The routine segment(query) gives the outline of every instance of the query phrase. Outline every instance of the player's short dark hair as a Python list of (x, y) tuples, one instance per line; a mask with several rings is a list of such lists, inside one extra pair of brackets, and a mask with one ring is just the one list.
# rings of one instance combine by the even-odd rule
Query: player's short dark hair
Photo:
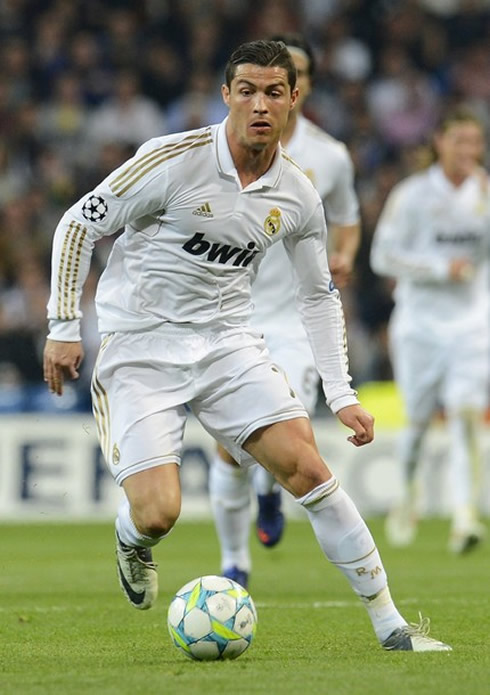
[(288, 47), (294, 47), (299, 49), (305, 53), (308, 59), (308, 67), (307, 69), (309, 78), (313, 81), (316, 69), (316, 62), (314, 53), (312, 47), (302, 34), (291, 32), (287, 33), (275, 35), (270, 40), (283, 42)]
[(230, 87), (236, 73), (236, 69), (238, 65), (247, 63), (263, 67), (279, 67), (284, 68), (287, 72), (289, 85), (292, 91), (296, 85), (296, 69), (289, 52), (286, 46), (283, 42), (271, 40), (258, 40), (241, 44), (231, 55), (225, 68), (225, 81), (227, 86)]

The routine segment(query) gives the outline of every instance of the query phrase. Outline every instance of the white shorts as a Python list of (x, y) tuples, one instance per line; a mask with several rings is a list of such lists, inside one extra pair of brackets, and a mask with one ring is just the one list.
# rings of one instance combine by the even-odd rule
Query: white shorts
[(270, 334), (266, 332), (264, 337), (272, 360), (283, 369), (287, 376), (289, 383), (311, 417), (314, 413), (318, 397), (319, 376), (309, 342), (306, 335), (297, 338), (276, 334)]
[(473, 409), (482, 411), (486, 406), (489, 374), (488, 342), (483, 332), (471, 335), (447, 337), (443, 340), (429, 334), (419, 334), (412, 330), (408, 331), (394, 322), (390, 327), (390, 347), (395, 380), (399, 384), (408, 418), (412, 420), (425, 422), (433, 413), (437, 405), (449, 410)]
[(182, 444), (188, 405), (204, 427), (241, 464), (249, 465), (254, 461), (241, 447), (254, 431), (269, 424), (299, 417), (308, 417), (306, 410), (289, 385), (282, 371), (275, 366), (260, 335), (253, 330), (233, 329), (217, 332), (174, 326), (146, 333), (119, 333), (110, 335), (103, 340), (92, 378), (92, 401), (100, 442), (108, 467), (118, 484), (134, 473), (165, 463), (180, 463)]

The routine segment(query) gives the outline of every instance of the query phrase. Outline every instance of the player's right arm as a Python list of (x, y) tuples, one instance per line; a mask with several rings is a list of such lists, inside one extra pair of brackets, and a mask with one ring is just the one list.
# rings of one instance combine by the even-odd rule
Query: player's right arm
[(66, 376), (72, 379), (78, 379), (79, 375), (78, 369), (83, 359), (84, 353), (81, 341), (69, 342), (51, 340), (48, 338), (45, 345), (43, 359), (44, 379), (48, 386), (49, 390), (57, 395), (62, 395), (63, 391), (64, 380)]
[(52, 248), (51, 277), (51, 291), (48, 306), (49, 333), (44, 352), (44, 378), (52, 392), (62, 395), (64, 377), (77, 378), (79, 366), (83, 358), (80, 330), (81, 311), (80, 300), (85, 280), (88, 274), (95, 242), (104, 236), (111, 235), (128, 223), (163, 207), (165, 169), (152, 165), (158, 158), (160, 139), (155, 139), (142, 146), (135, 156), (113, 172), (91, 192), (84, 196), (64, 214), (55, 231)]
[(335, 285), (339, 288), (343, 288), (350, 282), (357, 252), (359, 248), (361, 237), (361, 232), (359, 212), (359, 204), (354, 185), (354, 169), (352, 161), (346, 147), (338, 142), (335, 151), (334, 184), (325, 197), (328, 227), (329, 245), (329, 266)]
[(329, 225), (329, 235), (333, 239), (332, 248), (329, 254), (329, 265), (333, 280), (338, 288), (343, 288), (349, 283), (351, 279), (357, 252), (360, 244), (361, 232), (360, 223), (348, 225)]
[[(426, 248), (420, 248), (415, 241), (419, 231), (415, 225), (424, 226), (424, 220), (419, 218), (417, 212), (417, 201), (419, 201), (420, 187), (416, 188), (412, 180), (408, 179), (395, 187), (387, 199), (376, 228), (372, 243), (370, 260), (372, 268), (377, 274), (397, 278), (409, 277), (416, 281), (440, 283), (448, 280), (459, 281), (467, 280), (473, 269), (471, 262), (465, 258), (448, 259), (438, 254), (428, 254)], [(426, 224), (432, 224), (429, 219)]]

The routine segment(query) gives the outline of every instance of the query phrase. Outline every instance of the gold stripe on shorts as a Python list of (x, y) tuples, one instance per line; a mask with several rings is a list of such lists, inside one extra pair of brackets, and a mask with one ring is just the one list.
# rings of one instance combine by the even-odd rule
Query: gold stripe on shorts
[(93, 373), (91, 385), (92, 404), (100, 445), (107, 463), (110, 461), (110, 444), (111, 440), (110, 423), (110, 411), (108, 395), (98, 378), (98, 366), (101, 356), (102, 351), (106, 346), (108, 338), (106, 338), (101, 345)]

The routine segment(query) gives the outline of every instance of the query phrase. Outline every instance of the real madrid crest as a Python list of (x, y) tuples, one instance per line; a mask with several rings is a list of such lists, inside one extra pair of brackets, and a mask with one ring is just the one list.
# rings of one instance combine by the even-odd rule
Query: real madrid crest
[(112, 454), (112, 459), (113, 465), (118, 465), (120, 461), (120, 452), (117, 446), (117, 444), (114, 444)]
[(277, 208), (273, 208), (267, 217), (264, 222), (264, 229), (265, 233), (269, 236), (274, 236), (279, 232), (281, 225), (281, 211)]

